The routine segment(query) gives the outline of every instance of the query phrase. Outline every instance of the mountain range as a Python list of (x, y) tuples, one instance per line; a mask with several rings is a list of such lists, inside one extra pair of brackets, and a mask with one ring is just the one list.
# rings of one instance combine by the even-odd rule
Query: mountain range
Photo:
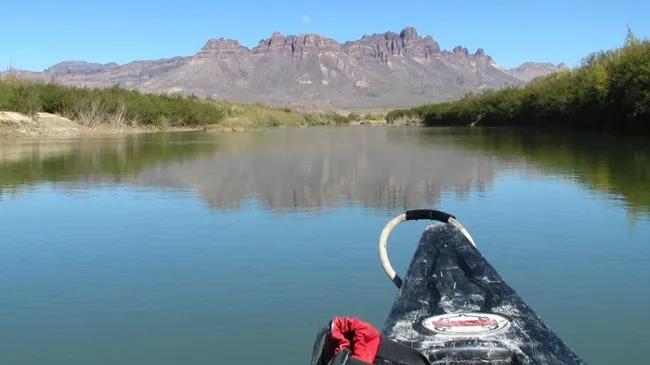
[(459, 98), (468, 92), (508, 86), (521, 86), (538, 76), (543, 76), (568, 67), (564, 64), (527, 62), (516, 68), (504, 69), (480, 48), (472, 53), (465, 47), (459, 45), (450, 50), (443, 50), (432, 36), (420, 36), (415, 28), (407, 27), (398, 33), (391, 31), (364, 36), (360, 39), (342, 43), (318, 34), (286, 35), (276, 32), (253, 48), (244, 47), (235, 39), (211, 38), (196, 54), (156, 60), (135, 61), (122, 65), (114, 63), (101, 64), (82, 61), (64, 61), (39, 72), (19, 71), (23, 78), (50, 80), (67, 85), (94, 87), (108, 87), (114, 85), (150, 92), (190, 94), (218, 99), (238, 100), (293, 107), (311, 105), (342, 107), (406, 107), (425, 103), (447, 101)]

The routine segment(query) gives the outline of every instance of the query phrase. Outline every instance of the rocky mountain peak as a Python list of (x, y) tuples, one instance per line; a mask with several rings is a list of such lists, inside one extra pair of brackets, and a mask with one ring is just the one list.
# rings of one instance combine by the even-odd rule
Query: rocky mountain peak
[(209, 39), (206, 43), (197, 54), (196, 56), (200, 58), (206, 58), (218, 56), (224, 56), (236, 54), (244, 54), (249, 51), (246, 47), (242, 46), (237, 40), (220, 38), (212, 38), (214, 39)]
[(459, 55), (469, 56), (469, 52), (467, 48), (459, 45), (455, 47), (454, 47), (452, 51), (452, 53)]
[(104, 64), (98, 63), (94, 63), (83, 61), (65, 61), (54, 65), (43, 71), (45, 72), (61, 76), (69, 75), (86, 74), (90, 74), (100, 72), (109, 69), (117, 68), (119, 66), (115, 63), (108, 63)]
[(301, 50), (301, 52), (310, 51), (320, 50), (327, 51), (337, 51), (341, 50), (341, 45), (334, 40), (329, 38), (314, 34), (308, 34), (297, 37), (297, 49)]
[(228, 54), (244, 54), (248, 52), (254, 55), (273, 54), (298, 58), (312, 52), (340, 52), (356, 58), (365, 59), (371, 59), (382, 62), (388, 62), (391, 57), (408, 57), (422, 59), (428, 59), (435, 55), (444, 54), (448, 58), (450, 53), (458, 57), (473, 57), (490, 59), (481, 48), (472, 56), (465, 47), (457, 46), (450, 52), (441, 50), (440, 46), (430, 34), (424, 37), (419, 35), (415, 27), (407, 26), (398, 33), (391, 31), (369, 35), (364, 35), (361, 39), (340, 44), (335, 40), (316, 34), (285, 35), (280, 32), (273, 32), (269, 38), (260, 40), (257, 46), (250, 50), (242, 46), (236, 40), (220, 38), (210, 39), (196, 56), (201, 57), (222, 57)]
[(286, 36), (278, 32), (274, 32), (270, 38), (260, 40), (258, 45), (252, 51), (253, 54), (258, 55), (273, 53), (277, 53), (285, 55), (290, 55), (294, 57), (300, 57), (309, 52), (328, 51), (339, 51), (341, 48), (340, 44), (334, 40), (320, 35), (314, 34), (290, 35)]
[(287, 37), (285, 37), (282, 33), (278, 32), (274, 32), (271, 36), (265, 43), (268, 43), (269, 47), (283, 47), (287, 42)]
[(387, 32), (380, 34), (364, 35), (360, 40), (345, 42), (344, 47), (347, 53), (357, 57), (366, 58), (373, 58), (383, 62), (387, 62), (391, 56), (407, 56), (417, 58), (428, 58), (434, 54), (440, 53), (440, 48), (438, 43), (430, 36), (422, 37), (418, 35), (417, 30), (413, 27), (406, 27), (398, 34), (394, 32)]
[(406, 27), (400, 32), (400, 36), (403, 40), (408, 41), (410, 41), (415, 40), (419, 38), (417, 31), (414, 27)]

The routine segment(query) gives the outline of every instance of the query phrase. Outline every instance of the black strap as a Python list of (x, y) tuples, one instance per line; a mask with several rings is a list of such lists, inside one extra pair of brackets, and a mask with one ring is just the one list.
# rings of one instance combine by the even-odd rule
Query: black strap
[(382, 337), (377, 353), (376, 357), (382, 358), (396, 363), (407, 365), (430, 365), (430, 362), (426, 356), (420, 352), (407, 345), (394, 341)]
[(437, 210), (423, 209), (417, 209), (413, 210), (405, 211), (405, 218), (408, 222), (408, 220), (423, 220), (421, 219), (436, 220), (447, 224), (450, 218), (455, 218), (455, 216), (445, 212)]

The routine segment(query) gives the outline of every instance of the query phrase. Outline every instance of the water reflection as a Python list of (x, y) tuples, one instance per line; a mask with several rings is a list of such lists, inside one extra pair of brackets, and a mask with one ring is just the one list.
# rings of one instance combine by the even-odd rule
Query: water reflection
[(418, 145), (411, 140), (418, 134), (416, 130), (394, 130), (379, 128), (346, 128), (340, 129), (271, 131), (265, 137), (272, 143), (245, 151), (229, 151), (144, 170), (129, 182), (146, 185), (196, 189), (214, 209), (236, 207), (247, 197), (254, 196), (272, 209), (278, 211), (295, 209), (331, 207), (342, 203), (351, 202), (374, 208), (409, 208), (436, 204), (442, 192), (450, 189), (465, 195), (471, 189), (483, 190), (493, 181), (499, 165), (496, 158), (486, 157), (476, 152), (467, 152), (454, 146)]
[[(633, 215), (650, 213), (650, 139), (644, 138), (618, 137), (600, 134), (573, 133), (561, 132), (532, 133), (528, 131), (501, 129), (460, 129), (455, 131), (448, 141), (456, 147), (498, 156), (504, 161), (512, 161), (527, 169), (534, 167), (546, 175), (553, 175), (559, 178), (568, 179), (599, 193), (607, 194), (609, 199), (620, 199)], [(435, 130), (427, 130), (418, 135), (419, 143), (425, 145), (442, 142)]]
[(101, 184), (117, 184), (147, 187), (163, 187), (194, 190), (215, 209), (237, 208), (246, 198), (255, 197), (274, 210), (327, 208), (344, 203), (356, 203), (375, 208), (400, 209), (435, 205), (444, 191), (452, 191), (462, 197), (472, 190), (482, 191), (491, 185), (501, 171), (513, 169), (520, 174), (549, 174), (570, 179), (591, 189), (619, 197), (633, 214), (650, 212), (650, 156), (647, 140), (626, 139), (580, 134), (553, 134), (526, 133), (508, 130), (470, 129), (438, 129), (346, 127), (342, 128), (287, 129), (235, 134), (181, 133), (51, 140), (3, 140), (0, 146), (0, 194), (17, 194), (27, 186), (45, 182), (55, 182), (58, 189), (84, 189)]
[[(623, 210), (606, 207), (613, 202), (633, 212), (648, 212), (648, 145), (633, 139), (522, 133), (500, 130), (347, 127), (314, 129), (292, 129), (232, 134), (178, 133), (105, 138), (0, 140), (0, 200), (17, 196), (17, 202), (0, 202), (0, 226), (4, 235), (0, 263), (0, 316), (6, 338), (0, 334), (0, 350), (9, 363), (36, 364), (47, 358), (54, 363), (93, 363), (120, 354), (121, 363), (179, 363), (183, 358), (236, 360), (241, 337), (257, 344), (251, 356), (266, 356), (270, 363), (299, 363), (309, 358), (314, 333), (330, 315), (347, 313), (382, 324), (395, 292), (377, 266), (375, 243), (387, 210), (444, 204), (445, 209), (460, 215), (491, 263), (558, 333), (595, 365), (613, 363), (622, 350), (631, 359), (644, 359), (648, 323), (635, 314), (650, 305), (647, 275), (649, 221), (642, 221), (626, 233)], [(409, 261), (421, 224), (396, 230), (390, 252), (392, 261), (403, 270)], [(266, 211), (319, 209), (352, 203), (364, 205), (334, 209), (316, 219), (304, 219), (307, 214), (290, 214), (287, 220)], [(255, 196), (264, 207), (253, 204), (236, 212), (213, 214), (195, 196), (216, 210), (237, 208)], [(589, 331), (604, 318), (618, 318), (606, 331)], [(469, 202), (446, 197), (450, 194), (462, 195), (488, 189)], [(626, 300), (630, 279), (635, 278), (635, 301)], [(19, 195), (32, 187), (37, 193)], [(292, 343), (273, 341), (293, 337)]]

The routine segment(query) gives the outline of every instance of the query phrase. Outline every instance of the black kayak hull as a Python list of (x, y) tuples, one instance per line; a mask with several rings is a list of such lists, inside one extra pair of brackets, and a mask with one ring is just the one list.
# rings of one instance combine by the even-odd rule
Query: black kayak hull
[[(587, 365), (584, 361), (551, 330), (542, 320), (501, 277), (463, 233), (451, 224), (437, 222), (425, 228), (385, 324), (381, 332), (383, 337), (405, 344), (426, 355), (433, 364), (449, 364), (468, 365), (478, 364)], [(377, 364), (396, 365), (388, 360), (378, 359)]]

